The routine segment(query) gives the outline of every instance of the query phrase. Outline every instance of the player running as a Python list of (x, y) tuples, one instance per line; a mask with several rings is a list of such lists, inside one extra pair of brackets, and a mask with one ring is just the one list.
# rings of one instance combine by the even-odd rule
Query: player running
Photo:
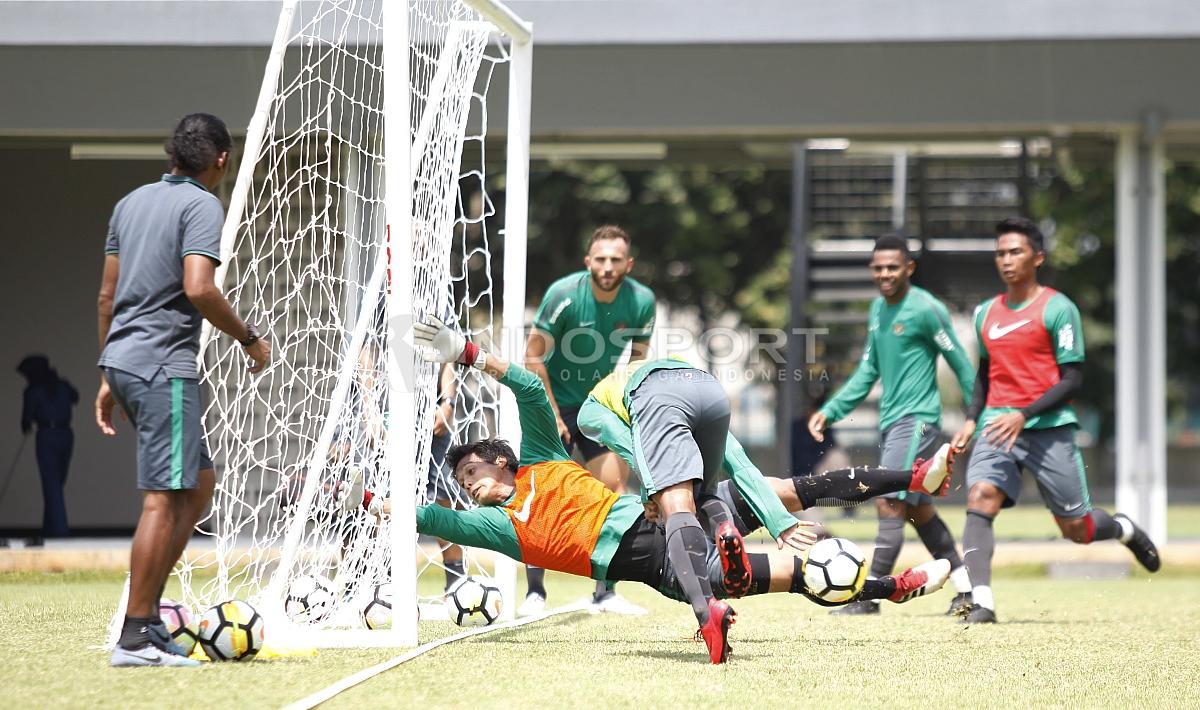
[[(580, 407), (594, 384), (613, 370), (629, 344), (631, 362), (645, 358), (655, 320), (655, 298), (652, 291), (629, 275), (633, 267), (630, 237), (619, 226), (603, 225), (591, 235), (583, 269), (558, 279), (548, 288), (539, 307), (526, 346), (524, 366), (542, 380), (557, 422), (557, 429), (568, 453), (575, 447), (590, 472), (614, 492), (624, 493), (629, 472), (616, 455), (582, 435), (577, 421)], [(546, 593), (543, 570), (527, 565), (528, 595), (517, 611), (519, 616), (538, 614), (545, 609)], [(598, 583), (592, 598), (593, 611), (640, 615), (646, 611), (632, 604), (602, 583)]]
[[(464, 545), (494, 550), (526, 563), (599, 580), (640, 581), (675, 599), (686, 598), (679, 571), (667, 553), (667, 537), (663, 527), (647, 520), (637, 495), (616, 495), (568, 457), (557, 432), (552, 411), (539, 378), (465, 340), (461, 334), (440, 324), (414, 326), (417, 342), (427, 358), (477, 367), (515, 392), (523, 437), (519, 461), (506, 442), (490, 439), (456, 447), (446, 456), (458, 482), (481, 507), (460, 512), (435, 505), (420, 506), (417, 511), (418, 531)], [(900, 603), (939, 589), (949, 574), (948, 563), (937, 560), (898, 576), (868, 581), (858, 598), (887, 599)], [(789, 553), (748, 554), (751, 576), (748, 593), (782, 592), (805, 593), (801, 559)], [(697, 633), (707, 645), (712, 663), (724, 663), (729, 655), (728, 623), (704, 625)], [(705, 545), (703, 573), (717, 596), (725, 596), (723, 567), (714, 548)], [(950, 471), (928, 465), (909, 475), (908, 485), (944, 490)], [(354, 506), (361, 500), (372, 513), (387, 514), (387, 504), (368, 494), (359, 496), (360, 479), (344, 498)], [(800, 530), (796, 535), (811, 544), (812, 535)], [(828, 498), (833, 488), (813, 493)], [(848, 479), (856, 473), (853, 468), (840, 474)], [(830, 471), (825, 478), (833, 481), (839, 474)]]
[[(974, 373), (969, 358), (954, 334), (946, 307), (930, 293), (909, 283), (916, 266), (904, 236), (888, 235), (876, 240), (869, 268), (880, 294), (870, 306), (869, 328), (861, 362), (844, 386), (809, 419), (809, 431), (818, 442), (823, 440), (826, 427), (848, 415), (866, 397), (878, 379), (883, 387), (878, 409), (881, 438), (880, 464), (883, 468), (907, 470), (917, 456), (928, 456), (937, 449), (941, 435), (941, 399), (937, 385), (937, 362), (939, 353), (953, 369), (962, 391), (964, 404), (971, 401)], [(869, 574), (876, 577), (891, 573), (903, 545), (905, 521), (911, 523), (932, 557), (949, 560), (957, 593), (948, 613), (969, 602), (970, 583), (950, 531), (937, 512), (929, 495), (904, 491), (875, 499), (879, 525)], [(880, 604), (866, 601), (838, 609), (835, 614), (859, 615), (880, 613)]]
[(964, 556), (973, 588), (973, 604), (963, 610), (963, 623), (996, 623), (991, 583), (991, 562), (995, 544), (992, 522), (1001, 509), (1014, 506), (1020, 493), (1021, 467), (1033, 474), (1046, 507), (1051, 511), (1064, 537), (1080, 544), (1116, 538), (1128, 547), (1143, 566), (1153, 573), (1161, 567), (1157, 549), (1147, 535), (1125, 515), (1111, 515), (1091, 505), (1083, 462), (1075, 442), (1076, 415), (1069, 402), (1080, 391), (1083, 377), (1084, 345), (1079, 311), (1067, 296), (1037, 282), (1037, 270), (1045, 260), (1044, 238), (1039, 228), (1027, 218), (1010, 218), (997, 223), (995, 262), (1007, 291), (982, 303), (976, 310), (975, 327), (980, 346), (980, 362), (967, 420), (951, 442), (960, 451), (974, 436), (978, 420), (983, 429), (969, 460), (967, 478), (969, 490), (966, 526), (963, 534)]

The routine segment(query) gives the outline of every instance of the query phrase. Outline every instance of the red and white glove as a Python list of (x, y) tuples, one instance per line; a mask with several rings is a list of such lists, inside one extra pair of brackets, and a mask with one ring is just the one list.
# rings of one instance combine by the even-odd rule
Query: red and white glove
[(414, 341), (426, 361), (446, 363), (454, 362), (474, 367), (482, 370), (486, 361), (486, 353), (478, 346), (468, 340), (455, 329), (447, 325), (435, 316), (428, 316), (428, 322), (419, 322), (413, 325)]

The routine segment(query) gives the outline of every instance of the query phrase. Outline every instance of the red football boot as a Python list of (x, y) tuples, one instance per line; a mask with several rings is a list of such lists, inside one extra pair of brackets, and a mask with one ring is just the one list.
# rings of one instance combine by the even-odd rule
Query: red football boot
[(726, 662), (732, 649), (728, 642), (728, 632), (731, 625), (736, 622), (736, 612), (725, 602), (712, 598), (708, 599), (709, 620), (696, 632), (697, 640), (702, 638), (709, 650), (711, 664), (722, 664)]
[(947, 580), (950, 572), (950, 562), (943, 559), (936, 559), (905, 571), (894, 577), (896, 584), (896, 591), (887, 599), (896, 603), (903, 603), (915, 598), (940, 590)]
[(752, 576), (750, 564), (742, 535), (731, 521), (726, 521), (718, 527), (715, 537), (715, 544), (720, 557), (723, 571), (723, 584), (728, 598), (738, 598), (744, 596), (749, 590)]
[(954, 451), (949, 444), (943, 444), (929, 460), (916, 459), (913, 465), (913, 475), (908, 492), (923, 493), (934, 496), (944, 496), (950, 487), (954, 457)]

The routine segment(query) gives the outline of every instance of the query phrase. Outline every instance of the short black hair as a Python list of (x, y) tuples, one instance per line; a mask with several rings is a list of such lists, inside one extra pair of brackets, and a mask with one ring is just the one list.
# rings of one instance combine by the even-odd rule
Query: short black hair
[(1035, 253), (1045, 253), (1044, 236), (1038, 225), (1033, 220), (1022, 217), (1009, 217), (998, 222), (995, 227), (996, 237), (1011, 233), (1019, 233), (1024, 235)]
[(501, 456), (506, 458), (505, 468), (515, 473), (518, 466), (518, 460), (509, 443), (501, 439), (484, 439), (471, 443), (462, 444), (452, 448), (447, 452), (445, 460), (450, 467), (451, 475), (454, 476), (458, 465), (462, 459), (473, 453), (488, 463), (495, 464)]
[(193, 113), (183, 117), (176, 127), (173, 134), (164, 147), (169, 157), (170, 167), (193, 175), (202, 172), (215, 162), (220, 153), (230, 151), (232, 147), (232, 139), (225, 123), (218, 117), (205, 113)]
[(900, 251), (906, 262), (913, 260), (913, 256), (908, 247), (907, 238), (899, 234), (886, 234), (877, 238), (872, 252), (885, 251)]

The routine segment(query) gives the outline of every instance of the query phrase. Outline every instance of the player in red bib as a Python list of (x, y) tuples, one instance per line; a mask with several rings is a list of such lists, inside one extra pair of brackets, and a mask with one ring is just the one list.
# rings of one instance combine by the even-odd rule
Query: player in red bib
[(996, 623), (990, 579), (995, 540), (992, 522), (1001, 509), (1013, 506), (1019, 497), (1022, 467), (1034, 476), (1045, 505), (1052, 513), (1064, 537), (1082, 545), (1113, 538), (1123, 542), (1148, 571), (1160, 569), (1159, 554), (1150, 538), (1124, 514), (1111, 515), (1091, 505), (1084, 465), (1074, 439), (1077, 419), (1069, 401), (1080, 391), (1083, 377), (1084, 345), (1079, 310), (1065, 295), (1038, 283), (1037, 270), (1045, 260), (1044, 238), (1038, 226), (1026, 218), (1010, 218), (997, 223), (996, 264), (1007, 291), (984, 302), (976, 311), (975, 326), (980, 346), (980, 360), (973, 397), (964, 425), (951, 442), (957, 451), (967, 446), (979, 423), (981, 433), (969, 460), (966, 479), (969, 487), (967, 519), (962, 539), (964, 560), (971, 580), (973, 603), (962, 610), (964, 623)]

